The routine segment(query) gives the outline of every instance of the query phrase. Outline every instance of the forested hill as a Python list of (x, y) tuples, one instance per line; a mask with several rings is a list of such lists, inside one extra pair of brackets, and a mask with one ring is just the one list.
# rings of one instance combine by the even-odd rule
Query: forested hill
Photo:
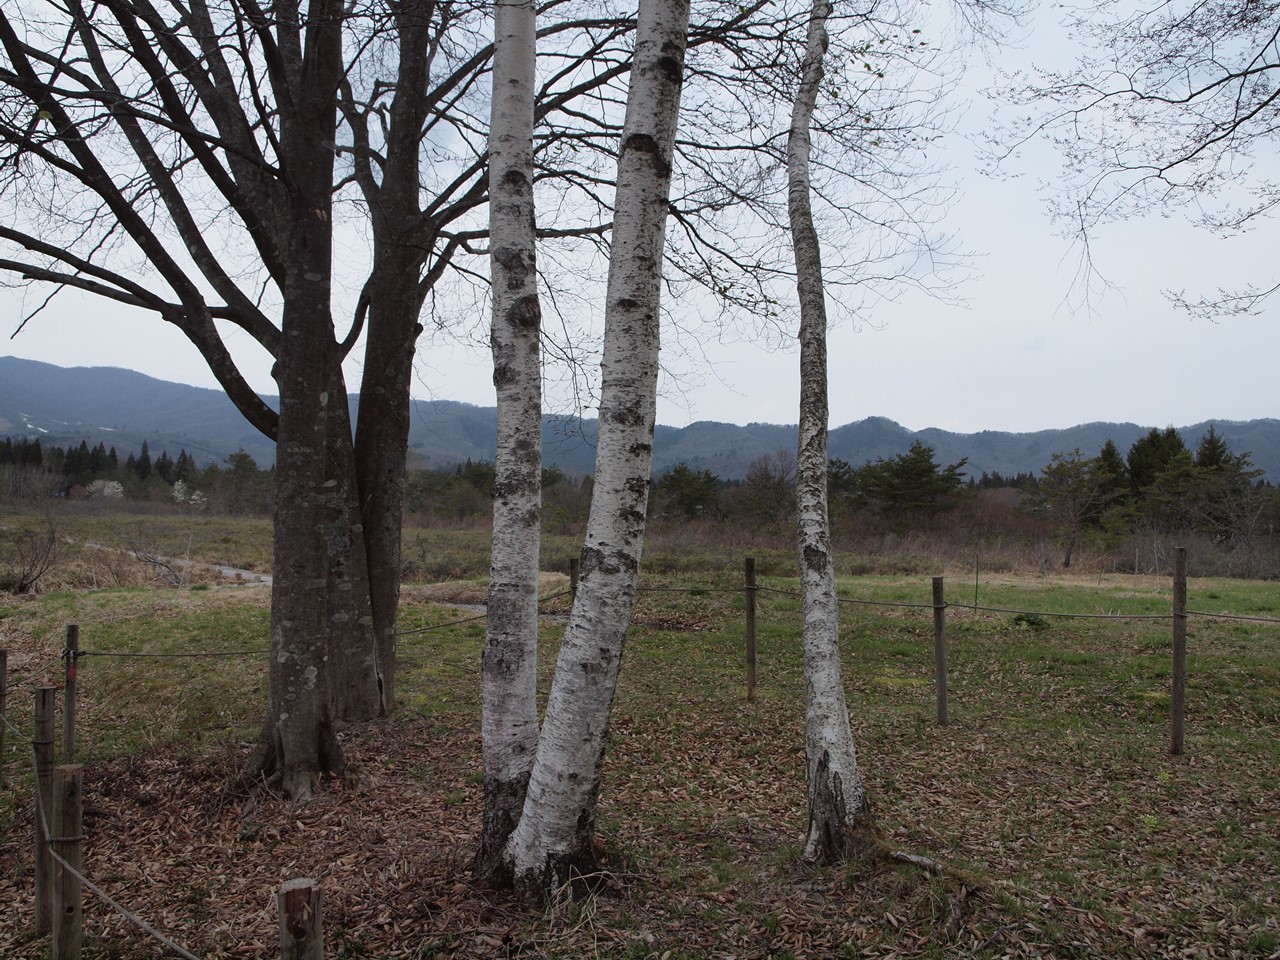
[[(148, 441), (151, 450), (188, 451), (202, 465), (244, 448), (262, 467), (274, 462), (274, 447), (246, 423), (221, 392), (167, 382), (119, 368), (69, 368), (0, 356), (0, 436), (35, 438), (64, 447), (84, 441), (115, 446), (122, 456)], [(1022, 433), (987, 431), (966, 435), (933, 429), (912, 432), (891, 420), (874, 417), (831, 430), (830, 455), (858, 466), (869, 460), (898, 456), (917, 440), (935, 449), (937, 462), (945, 464), (968, 458), (968, 475), (1038, 473), (1054, 453), (1076, 449), (1093, 456), (1109, 438), (1123, 453), (1155, 424), (1092, 423), (1064, 429)], [(656, 431), (654, 469), (657, 474), (680, 462), (728, 479), (740, 478), (759, 456), (796, 448), (795, 425), (697, 423), (681, 428), (659, 426)], [(410, 439), (416, 465), (437, 468), (472, 460), (493, 460), (496, 409), (447, 401), (415, 401)], [(594, 465), (595, 420), (548, 417), (544, 427), (544, 461), (574, 475), (592, 472)], [(1233, 452), (1251, 452), (1253, 462), (1273, 481), (1280, 481), (1280, 419), (1263, 419), (1244, 422), (1212, 421)], [(1187, 445), (1193, 449), (1211, 422), (1178, 427)]]

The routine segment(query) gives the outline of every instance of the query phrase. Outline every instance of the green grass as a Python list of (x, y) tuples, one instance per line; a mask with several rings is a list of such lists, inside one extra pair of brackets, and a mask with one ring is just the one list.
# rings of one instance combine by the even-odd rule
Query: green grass
[[(587, 907), (530, 918), (513, 909), (486, 923), (475, 918), (500, 907), (466, 886), (464, 866), (484, 787), (477, 750), (483, 622), (453, 623), (474, 613), (424, 600), (421, 587), (406, 588), (397, 686), (401, 709), (391, 727), (350, 741), (359, 787), (326, 795), (342, 834), (371, 840), (342, 850), (383, 857), (364, 869), (427, 908), (398, 939), (338, 897), (329, 947), (333, 956), (495, 956), (485, 936), (529, 957), (1031, 956), (1271, 955), (1280, 937), (1275, 906), (1280, 896), (1280, 627), (1193, 617), (1190, 625), (1187, 756), (1168, 757), (1169, 621), (1053, 618), (1046, 613), (1167, 615), (1170, 584), (1154, 577), (1055, 578), (996, 575), (979, 581), (979, 605), (1037, 614), (1041, 627), (1010, 613), (963, 609), (973, 598), (972, 572), (947, 573), (950, 725), (936, 726), (929, 575), (842, 577), (841, 596), (922, 607), (843, 606), (841, 637), (852, 720), (876, 815), (893, 846), (939, 859), (949, 873), (940, 879), (912, 869), (808, 868), (798, 861), (804, 814), (802, 649), (795, 579), (761, 572), (758, 701), (745, 703), (744, 620), (740, 556), (724, 550), (701, 571), (699, 548), (685, 546), (644, 571), (613, 717), (597, 835), (618, 887)], [(216, 758), (255, 738), (265, 696), (265, 660), (256, 655), (206, 660), (89, 657), (81, 663), (81, 756), (97, 768), (116, 770), (136, 757)], [(59, 683), (64, 625), (79, 622), (84, 650), (122, 652), (253, 651), (266, 645), (268, 610), (261, 588), (67, 591), (0, 603), (0, 643), (11, 646), (10, 712), (24, 724), (32, 686)], [(414, 795), (407, 831), (445, 854), (381, 852), (395, 819), (354, 828), (361, 799), (390, 784)], [(1275, 584), (1197, 579), (1190, 586), (1191, 609), (1267, 617), (1277, 605)], [(168, 875), (174, 900), (155, 904), (175, 921), (225, 914), (218, 881), (258, 866), (234, 855), (188, 886)], [(474, 530), (430, 533), (427, 550), (474, 588), (483, 571)], [(291, 834), (278, 849), (306, 847), (322, 873), (338, 855), (336, 827), (303, 834), (312, 814), (278, 809)], [(0, 804), (5, 837), (21, 833), (29, 780), (10, 741), (14, 803)], [(233, 825), (232, 852), (283, 829), (265, 812)], [(540, 685), (546, 695), (563, 626), (549, 620), (542, 634)], [(35, 957), (31, 941), (6, 940), (0, 927), (0, 954)], [(255, 937), (269, 938), (271, 919), (254, 903)], [(209, 939), (200, 955), (231, 956), (232, 948)], [(545, 556), (572, 556), (566, 544), (550, 541)], [(143, 824), (151, 807), (130, 811)]]

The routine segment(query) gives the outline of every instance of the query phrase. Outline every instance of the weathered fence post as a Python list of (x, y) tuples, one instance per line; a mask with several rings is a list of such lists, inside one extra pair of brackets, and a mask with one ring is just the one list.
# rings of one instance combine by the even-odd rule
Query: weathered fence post
[(1170, 752), (1173, 756), (1183, 755), (1184, 749), (1187, 620), (1187, 556), (1185, 547), (1177, 547), (1175, 551), (1173, 592), (1172, 641), (1171, 737)]
[(35, 927), (37, 935), (42, 936), (51, 931), (50, 880), (51, 872), (47, 829), (52, 823), (51, 796), (55, 738), (55, 687), (40, 687), (35, 692), (35, 718), (33, 744), (36, 779), (34, 805)]
[(72, 624), (67, 626), (66, 639), (66, 647), (64, 651), (65, 667), (63, 731), (63, 763), (71, 763), (74, 755), (77, 694), (76, 662), (79, 654), (79, 625)]
[(744, 564), (745, 582), (746, 632), (747, 688), (747, 702), (755, 702), (757, 682), (757, 647), (756, 604), (758, 587), (756, 581), (755, 558), (747, 557)]
[(5, 769), (6, 753), (7, 713), (6, 715), (7, 699), (7, 649), (0, 649), (0, 790), (6, 786), (6, 774)]
[(323, 940), (321, 922), (321, 888), (311, 879), (300, 878), (285, 882), (278, 895), (280, 926), (281, 954), (282, 960), (323, 960)]
[(579, 558), (570, 558), (569, 563), (570, 591), (571, 595), (571, 603), (576, 603), (576, 597), (579, 581)]
[(82, 870), (82, 766), (77, 764), (57, 766), (53, 772), (52, 848), (71, 868), (55, 861), (51, 873), (52, 947), (52, 960), (80, 960), (82, 946), (82, 891), (80, 877), (71, 871)]
[(948, 725), (948, 693), (947, 654), (945, 624), (946, 617), (945, 613), (946, 607), (944, 596), (944, 577), (938, 576), (932, 578), (932, 599), (934, 624), (935, 654), (936, 714), (938, 726)]

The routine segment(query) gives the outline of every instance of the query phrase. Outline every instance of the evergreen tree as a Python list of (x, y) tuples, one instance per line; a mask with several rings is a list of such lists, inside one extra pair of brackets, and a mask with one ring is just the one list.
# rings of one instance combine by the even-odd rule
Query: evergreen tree
[(1209, 430), (1202, 438), (1197, 448), (1195, 459), (1195, 463), (1197, 467), (1208, 469), (1223, 468), (1229, 466), (1233, 458), (1228, 444), (1216, 431), (1212, 424)]
[(938, 513), (956, 506), (957, 496), (966, 483), (962, 471), (968, 458), (942, 468), (935, 462), (933, 449), (916, 440), (907, 452), (889, 460), (880, 459), (863, 467), (860, 472), (860, 486), (868, 498), (882, 514), (899, 516)]
[(837, 506), (851, 507), (861, 504), (862, 498), (858, 483), (859, 471), (846, 461), (838, 458), (832, 458), (828, 464), (828, 489), (829, 507), (833, 508)]
[(245, 512), (252, 507), (259, 482), (259, 470), (252, 456), (241, 448), (226, 458), (228, 468), (224, 480), (227, 491), (227, 508), (233, 513)]
[(145, 481), (150, 478), (153, 471), (153, 464), (151, 458), (147, 441), (145, 439), (142, 444), (140, 452), (135, 465), (136, 474), (139, 480)]
[(464, 466), (460, 468), (459, 475), (463, 482), (473, 487), (487, 498), (493, 498), (495, 475), (495, 466), (493, 462), (487, 461), (473, 461), (468, 457)]
[(1174, 427), (1170, 426), (1162, 431), (1152, 427), (1148, 434), (1133, 444), (1127, 456), (1127, 464), (1131, 487), (1135, 493), (1140, 494), (1153, 484), (1160, 473), (1168, 468), (1181, 453), (1188, 453), (1185, 443)]
[(78, 447), (68, 448), (63, 462), (62, 473), (67, 478), (69, 483), (87, 483), (91, 478), (90, 474), (91, 454), (86, 441), (82, 440)]
[(175, 481), (179, 480), (190, 485), (198, 475), (198, 469), (193, 458), (186, 452), (184, 447), (180, 452), (174, 468)]
[(103, 443), (99, 442), (90, 452), (89, 463), (89, 474), (92, 479), (99, 478), (106, 468), (107, 460), (106, 450)]
[(155, 474), (167, 483), (172, 484), (175, 478), (175, 466), (173, 461), (168, 454), (167, 450), (162, 452), (155, 462), (153, 469)]
[(718, 511), (719, 479), (708, 470), (696, 471), (683, 462), (674, 466), (660, 477), (656, 485), (658, 496), (668, 509), (690, 519), (713, 516)]
[(1127, 464), (1113, 441), (1109, 438), (1104, 444), (1095, 460), (1094, 469), (1099, 481), (1099, 491), (1105, 503), (1110, 507), (1115, 507), (1122, 503), (1130, 487), (1130, 480)]

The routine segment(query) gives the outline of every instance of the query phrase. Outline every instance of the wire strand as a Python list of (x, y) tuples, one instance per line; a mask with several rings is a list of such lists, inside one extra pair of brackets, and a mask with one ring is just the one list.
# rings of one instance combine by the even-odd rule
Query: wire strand
[(1053, 617), (1065, 619), (1131, 620), (1171, 620), (1171, 614), (1100, 614), (1035, 611), (1007, 608), (992, 607), (970, 604), (954, 603), (948, 605), (956, 608), (981, 612), (985, 612), (1043, 617)]
[[(65, 869), (76, 877), (92, 892), (121, 915), (138, 926), (168, 948), (187, 960), (201, 960), (201, 958), (186, 950), (166, 937), (141, 918), (124, 907), (113, 899), (61, 856), (51, 845), (58, 840), (69, 840), (82, 838), (53, 838), (46, 815), (37, 762), (35, 763), (36, 773), (34, 777), (35, 805), (38, 813), (42, 845), (47, 846), (50, 857), (55, 860)], [(33, 757), (35, 743), (33, 740)]]
[(1256, 622), (1274, 624), (1280, 624), (1280, 619), (1275, 618), (1205, 612), (1188, 610), (1185, 615), (1191, 616), (1222, 620)]
[(85, 657), (162, 659), (173, 658), (206, 658), (252, 656), (266, 655), (270, 652), (269, 648), (257, 648), (252, 650), (242, 651), (179, 652), (136, 652), (80, 650), (77, 654), (77, 659)]

